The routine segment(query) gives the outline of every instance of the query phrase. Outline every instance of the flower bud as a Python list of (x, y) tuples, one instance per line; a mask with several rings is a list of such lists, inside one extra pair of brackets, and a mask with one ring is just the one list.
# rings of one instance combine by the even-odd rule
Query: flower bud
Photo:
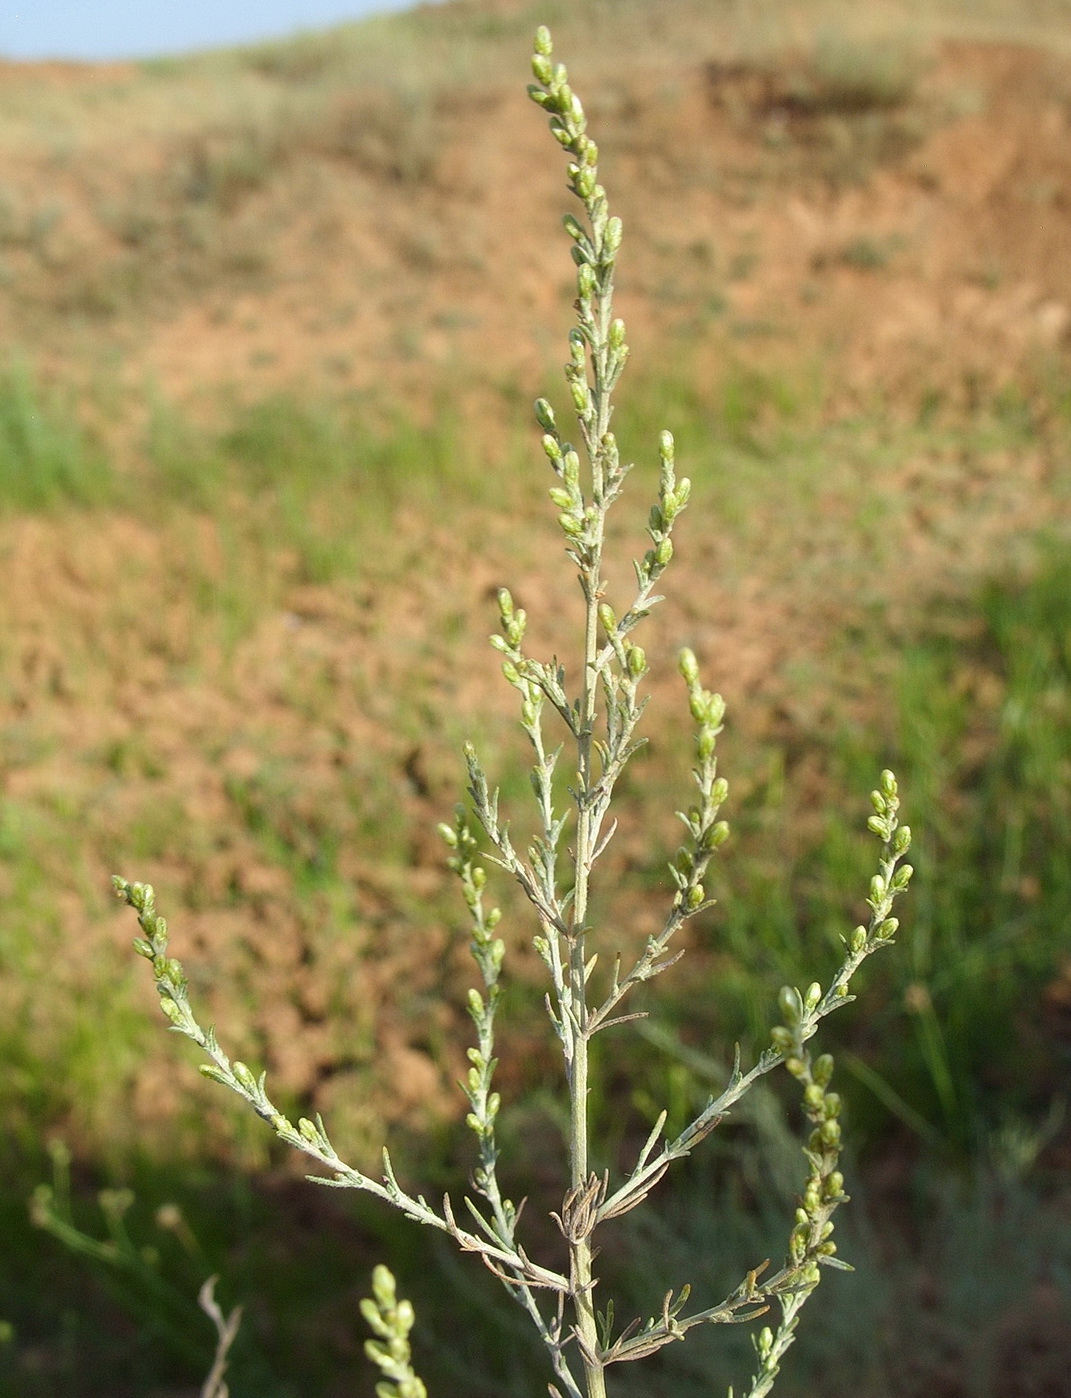
[(679, 652), (678, 663), (678, 670), (688, 685), (693, 685), (698, 683), (699, 674), (697, 661), (693, 651), (688, 648), (684, 648)]
[(176, 1025), (181, 1025), (186, 1020), (182, 1010), (178, 1004), (168, 996), (161, 996), (160, 1005), (162, 1011), (171, 1022)]
[(906, 853), (910, 847), (911, 843), (911, 831), (909, 826), (903, 825), (896, 831), (893, 842), (894, 853), (899, 857)]
[(778, 997), (779, 1008), (786, 1021), (791, 1025), (798, 1024), (803, 1017), (804, 1010), (802, 1001), (798, 989), (790, 986), (783, 986), (780, 991)]
[(248, 1093), (255, 1093), (257, 1089), (256, 1079), (250, 1069), (242, 1061), (234, 1061), (231, 1066), (233, 1076)]
[(555, 415), (549, 402), (543, 398), (538, 398), (534, 405), (534, 411), (537, 422), (546, 433), (554, 433), (556, 426)]
[(545, 86), (549, 86), (553, 77), (553, 66), (549, 59), (546, 55), (537, 52), (532, 55), (531, 65), (534, 76)]
[(905, 889), (910, 881), (914, 871), (912, 866), (904, 864), (894, 874), (892, 882), (892, 887), (899, 891)]

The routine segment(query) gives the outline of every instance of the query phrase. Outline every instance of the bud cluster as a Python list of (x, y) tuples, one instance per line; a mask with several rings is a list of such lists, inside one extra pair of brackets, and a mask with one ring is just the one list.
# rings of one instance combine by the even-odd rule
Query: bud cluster
[(716, 740), (722, 730), (725, 704), (721, 696), (701, 687), (697, 658), (689, 648), (680, 652), (678, 667), (688, 689), (690, 711), (696, 724), (696, 764), (692, 774), (699, 792), (699, 800), (686, 812), (677, 813), (689, 832), (690, 839), (679, 848), (669, 869), (677, 888), (675, 906), (690, 914), (708, 905), (702, 880), (713, 853), (729, 838), (729, 825), (717, 817), (728, 794), (728, 783), (717, 775)]
[(361, 1314), (377, 1338), (365, 1342), (366, 1356), (384, 1373), (385, 1379), (378, 1383), (375, 1390), (377, 1398), (427, 1398), (426, 1387), (413, 1371), (411, 1364), (411, 1350), (408, 1338), (415, 1322), (414, 1309), (409, 1301), (397, 1298), (395, 1279), (389, 1270), (381, 1264), (374, 1268), (372, 1280), (373, 1297), (362, 1299), (360, 1303)]
[(653, 547), (647, 551), (642, 561), (636, 564), (637, 578), (641, 588), (656, 581), (673, 557), (673, 547), (670, 535), (676, 518), (687, 505), (691, 488), (690, 480), (686, 477), (676, 482), (674, 470), (674, 440), (670, 431), (662, 431), (660, 438), (660, 474), (659, 501), (650, 511), (647, 528)]
[[(841, 1146), (840, 1095), (828, 1090), (834, 1068), (834, 1059), (828, 1054), (822, 1054), (812, 1064), (809, 1053), (802, 1056), (793, 1055), (785, 1062), (789, 1071), (803, 1086), (803, 1109), (812, 1128), (804, 1152), (810, 1169), (803, 1193), (800, 1198), (789, 1242), (789, 1263), (799, 1269), (798, 1286), (807, 1290), (818, 1283), (818, 1264), (835, 1265), (836, 1244), (831, 1240), (834, 1229), (832, 1214), (838, 1206), (846, 1201), (843, 1176), (837, 1167)], [(806, 999), (818, 1000), (809, 993)]]
[(478, 842), (470, 826), (467, 810), (459, 804), (454, 825), (440, 824), (439, 832), (452, 852), (447, 866), (458, 875), (471, 919), (471, 952), (481, 972), (485, 994), (473, 987), (468, 993), (468, 1009), (477, 1031), (477, 1045), (467, 1050), (470, 1066), (463, 1086), (470, 1105), (467, 1123), (480, 1140), (483, 1152), (489, 1155), (476, 1173), (477, 1184), (494, 1158), (494, 1123), (500, 1107), (500, 1095), (490, 1089), (497, 1060), (493, 1056), (494, 1019), (500, 996), (499, 977), (505, 953), (505, 943), (494, 934), (501, 920), (501, 911), (496, 906), (486, 911), (482, 902), (487, 873), (476, 861)]
[(178, 960), (168, 957), (168, 931), (166, 919), (156, 913), (154, 888), (145, 882), (131, 884), (116, 875), (112, 880), (117, 895), (136, 911), (144, 937), (134, 938), (134, 950), (151, 963), (162, 1012), (179, 1032), (187, 1032), (196, 1027), (188, 1002), (187, 994), (188, 980)]

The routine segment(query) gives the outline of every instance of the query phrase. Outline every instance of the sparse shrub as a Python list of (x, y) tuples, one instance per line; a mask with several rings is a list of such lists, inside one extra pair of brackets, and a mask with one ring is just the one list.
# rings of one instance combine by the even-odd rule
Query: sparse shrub
[[(602, 564), (608, 517), (629, 472), (611, 428), (612, 396), (628, 356), (624, 323), (613, 316), (613, 283), (622, 230), (598, 181), (598, 151), (563, 66), (553, 61), (549, 32), (537, 31), (530, 96), (549, 114), (552, 134), (569, 156), (569, 185), (585, 216), (564, 218), (577, 270), (577, 324), (571, 332), (565, 376), (579, 428), (580, 449), (565, 438), (547, 401), (535, 405), (554, 482), (550, 493), (584, 599), (584, 632), (573, 671), (525, 652), (526, 616), (504, 588), (498, 594), (501, 630), (491, 641), (502, 657), (502, 672), (519, 697), (521, 725), (531, 745), (538, 834), (520, 852), (474, 748), (467, 748), (470, 805), (458, 807), (454, 823), (440, 827), (470, 915), (471, 948), (481, 979), (467, 1001), (476, 1032), (465, 1089), (478, 1157), (462, 1212), (446, 1196), (439, 1206), (403, 1188), (385, 1151), (381, 1179), (353, 1167), (338, 1156), (322, 1119), (291, 1121), (268, 1096), (266, 1078), (229, 1056), (194, 1014), (182, 965), (169, 955), (169, 935), (150, 886), (116, 879), (117, 892), (137, 912), (142, 933), (134, 946), (151, 964), (165, 1018), (204, 1052), (203, 1073), (241, 1096), (280, 1138), (317, 1162), (324, 1185), (365, 1191), (479, 1256), (527, 1313), (545, 1345), (557, 1398), (604, 1398), (610, 1366), (651, 1356), (698, 1326), (753, 1321), (772, 1313), (754, 1338), (757, 1368), (745, 1392), (751, 1398), (768, 1394), (823, 1266), (844, 1268), (832, 1238), (834, 1213), (847, 1199), (840, 1169), (840, 1097), (829, 1089), (834, 1065), (828, 1053), (813, 1057), (809, 1044), (825, 1016), (850, 1000), (849, 981), (866, 958), (895, 939), (893, 902), (909, 881), (909, 830), (899, 824), (896, 780), (883, 772), (868, 825), (882, 846), (867, 898), (868, 921), (844, 935), (844, 958), (823, 986), (783, 987), (769, 1043), (746, 1070), (739, 1054), (725, 1085), (675, 1136), (662, 1137), (668, 1113), (662, 1111), (629, 1169), (613, 1174), (590, 1138), (590, 1052), (597, 1033), (643, 1015), (631, 1007), (635, 991), (679, 959), (674, 943), (686, 922), (712, 905), (703, 880), (730, 830), (720, 815), (729, 788), (717, 770), (717, 744), (726, 705), (704, 687), (693, 652), (682, 650), (679, 663), (694, 729), (694, 797), (680, 816), (686, 833), (670, 864), (664, 921), (632, 959), (595, 931), (591, 898), (596, 867), (616, 828), (610, 814), (615, 786), (638, 747), (647, 659), (634, 637), (660, 599), (655, 591), (673, 556), (673, 530), (689, 499), (690, 483), (676, 476), (672, 435), (661, 433), (658, 497), (648, 516), (649, 546), (634, 563), (635, 591), (618, 609), (610, 603)], [(755, 1084), (783, 1065), (802, 1090), (806, 1165), (784, 1259), (774, 1270), (759, 1260), (727, 1294), (689, 1308), (689, 1285), (673, 1286), (649, 1317), (615, 1323), (613, 1301), (597, 1292), (595, 1233), (641, 1204), (676, 1162), (690, 1155)], [(506, 945), (498, 935), (499, 909), (488, 904), (486, 862), (515, 880), (536, 913), (535, 947), (548, 972), (547, 1010), (562, 1052), (568, 1100), (568, 1179), (556, 1220), (568, 1257), (564, 1267), (532, 1258), (521, 1238), (520, 1207), (504, 1195), (498, 1168), (495, 1034)], [(380, 1398), (423, 1398), (424, 1387), (411, 1368), (407, 1339), (413, 1316), (385, 1269), (377, 1272), (365, 1314), (377, 1334), (368, 1353), (383, 1371)], [(569, 772), (563, 781), (558, 760), (568, 748)], [(227, 1323), (216, 1313), (222, 1351)]]
[(822, 29), (816, 37), (799, 90), (799, 102), (815, 109), (848, 112), (860, 112), (887, 109), (903, 105), (912, 98), (923, 69), (922, 60), (917, 48), (901, 40), (862, 42), (839, 30)]

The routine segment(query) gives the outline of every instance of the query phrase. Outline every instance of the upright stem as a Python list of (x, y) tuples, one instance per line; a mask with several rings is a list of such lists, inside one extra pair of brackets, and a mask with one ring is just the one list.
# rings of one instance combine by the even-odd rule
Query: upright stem
[[(599, 538), (589, 570), (583, 576), (586, 603), (585, 652), (581, 708), (582, 720), (578, 737), (578, 819), (576, 841), (576, 872), (573, 908), (573, 933), (570, 950), (570, 985), (573, 1020), (571, 1069), (569, 1082), (571, 1114), (570, 1147), (570, 1180), (573, 1191), (582, 1189), (588, 1180), (588, 1063), (589, 1047), (586, 992), (586, 924), (589, 882), (593, 852), (592, 809), (588, 798), (593, 784), (592, 761), (596, 690), (597, 616), (602, 532), (600, 519)], [(598, 1339), (593, 1290), (591, 1237), (586, 1234), (570, 1242), (572, 1283), (577, 1329), (583, 1348), (588, 1398), (605, 1398), (606, 1391), (603, 1364), (588, 1357), (597, 1353)]]

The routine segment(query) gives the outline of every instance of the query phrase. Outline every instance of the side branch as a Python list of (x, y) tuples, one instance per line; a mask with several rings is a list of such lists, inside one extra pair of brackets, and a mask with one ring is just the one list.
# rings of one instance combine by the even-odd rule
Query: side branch
[(189, 1003), (187, 978), (180, 963), (168, 955), (167, 921), (155, 912), (153, 887), (114, 878), (117, 895), (136, 911), (144, 937), (135, 939), (135, 949), (151, 963), (162, 1010), (174, 1029), (194, 1041), (211, 1060), (200, 1072), (237, 1093), (270, 1125), (279, 1139), (308, 1155), (331, 1173), (332, 1178), (312, 1177), (317, 1182), (336, 1187), (360, 1189), (388, 1202), (412, 1220), (451, 1235), (463, 1250), (479, 1254), (490, 1266), (496, 1264), (516, 1272), (529, 1285), (567, 1293), (570, 1282), (561, 1274), (534, 1264), (521, 1249), (479, 1237), (457, 1225), (448, 1197), (444, 1197), (442, 1214), (433, 1209), (423, 1196), (411, 1196), (399, 1186), (386, 1150), (384, 1154), (384, 1175), (381, 1183), (346, 1164), (333, 1148), (321, 1120), (300, 1119), (296, 1126), (275, 1106), (266, 1093), (266, 1073), (255, 1076), (243, 1062), (231, 1060), (220, 1046), (212, 1029), (202, 1029)]

